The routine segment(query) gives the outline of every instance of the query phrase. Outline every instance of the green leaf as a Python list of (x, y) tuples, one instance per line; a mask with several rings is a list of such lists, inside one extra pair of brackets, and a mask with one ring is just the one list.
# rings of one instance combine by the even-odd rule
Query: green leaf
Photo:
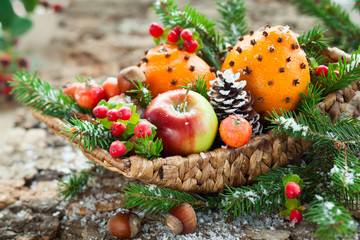
[(292, 210), (297, 209), (300, 205), (300, 201), (297, 199), (286, 199), (285, 205), (288, 210)]
[(23, 4), (27, 12), (33, 12), (36, 7), (38, 4), (38, 0), (21, 0), (21, 1)]
[(134, 146), (133, 142), (131, 142), (127, 141), (122, 143), (125, 145), (126, 149), (126, 151), (124, 155), (125, 155), (130, 151), (132, 150)]
[(286, 186), (289, 182), (294, 182), (296, 183), (302, 188), (299, 183), (301, 183), (302, 180), (300, 178), (297, 174), (290, 174), (286, 175), (283, 179), (283, 184), (285, 188)]
[(13, 18), (17, 16), (13, 10), (12, 5), (10, 0), (0, 0), (0, 22), (4, 28), (9, 28), (11, 24)]
[(280, 215), (286, 216), (290, 215), (291, 211), (292, 210), (287, 209), (285, 210), (280, 211)]
[(131, 118), (127, 121), (129, 121), (129, 123), (133, 124), (137, 124), (139, 122), (140, 118), (140, 117), (136, 112), (132, 112)]
[(297, 209), (297, 210), (302, 211), (306, 210), (306, 206), (299, 206)]
[(12, 21), (10, 26), (11, 34), (12, 37), (15, 38), (20, 36), (27, 32), (32, 26), (32, 22), (28, 19), (27, 18), (15, 17)]
[(160, 44), (160, 38), (153, 38), (155, 44), (158, 45)]

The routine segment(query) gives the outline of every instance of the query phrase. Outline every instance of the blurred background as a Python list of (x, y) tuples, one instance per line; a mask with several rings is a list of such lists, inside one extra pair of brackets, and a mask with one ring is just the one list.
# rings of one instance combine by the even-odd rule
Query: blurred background
[[(86, 76), (91, 75), (95, 80), (102, 82), (108, 77), (115, 77), (121, 69), (134, 65), (144, 56), (144, 51), (155, 46), (152, 38), (147, 31), (151, 22), (158, 20), (150, 7), (153, 1), (147, 0), (64, 0), (58, 1), (54, 0), (42, 1), (27, 13), (26, 9), (20, 0), (10, 1), (16, 14), (29, 20), (22, 23), (20, 27), (15, 30), (19, 32), (11, 43), (7, 43), (8, 48), (0, 49), (0, 56), (10, 52), (14, 66), (10, 69), (3, 68), (1, 77), (5, 79), (4, 75), (10, 74), (19, 69), (24, 68), (33, 74), (36, 70), (40, 79), (48, 81), (53, 87), (61, 87), (67, 83), (75, 81), (75, 76)], [(72, 148), (65, 140), (52, 134), (45, 126), (34, 119), (28, 109), (21, 106), (9, 95), (5, 85), (2, 85), (0, 97), (0, 209), (5, 209), (19, 200), (39, 199), (56, 196), (56, 180), (72, 169), (78, 170), (88, 166), (85, 159), (77, 150)], [(286, 0), (245, 0), (248, 22), (251, 29), (255, 30), (266, 25), (289, 25), (294, 32), (301, 33), (322, 22), (317, 18), (299, 11), (298, 5)], [(219, 16), (216, 10), (215, 0), (193, 0), (191, 1), (177, 1), (182, 9), (188, 3), (213, 20)], [(360, 21), (358, 12), (351, 11), (355, 1), (345, 0), (336, 0), (345, 10), (350, 12), (351, 20), (356, 23)], [(359, 96), (350, 105), (351, 111), (359, 111)], [(111, 175), (110, 179), (116, 178), (116, 185), (128, 181)], [(20, 28), (30, 22), (31, 26), (28, 31)], [(5, 38), (8, 33), (0, 30), (0, 38)], [(5, 16), (4, 8), (0, 12), (2, 20)]]

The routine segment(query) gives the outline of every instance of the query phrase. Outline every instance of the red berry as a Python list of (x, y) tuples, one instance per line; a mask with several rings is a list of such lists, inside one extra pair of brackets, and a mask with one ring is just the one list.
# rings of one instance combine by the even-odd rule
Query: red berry
[(56, 4), (53, 6), (53, 10), (56, 12), (61, 12), (63, 9), (62, 5), (58, 4)]
[(192, 39), (193, 35), (190, 29), (184, 29), (181, 33), (181, 38), (185, 40), (186, 41), (190, 41)]
[(124, 123), (118, 122), (114, 122), (110, 127), (111, 132), (114, 136), (118, 137), (122, 135), (125, 131), (126, 129), (126, 125)]
[(302, 214), (299, 210), (295, 209), (291, 211), (290, 216), (290, 220), (296, 224), (296, 223), (300, 223), (303, 219)]
[(328, 67), (324, 65), (319, 65), (316, 70), (316, 73), (314, 73), (318, 76), (323, 75), (321, 74), (325, 74), (326, 77), (328, 74)]
[(136, 126), (134, 130), (135, 136), (139, 138), (143, 138), (146, 136), (144, 135), (151, 136), (152, 132), (151, 128), (151, 124), (149, 122), (145, 121), (140, 121)]
[(8, 54), (2, 54), (0, 57), (0, 62), (3, 67), (6, 67), (10, 65), (12, 61), (12, 59), (10, 55)]
[(113, 142), (112, 143), (110, 146), (110, 153), (112, 157), (119, 157), (125, 154), (126, 150), (126, 147), (121, 141), (117, 140)]
[(106, 106), (98, 106), (94, 108), (93, 111), (94, 116), (100, 119), (105, 119), (103, 118), (107, 117), (108, 109)]
[(338, 78), (339, 76), (339, 71), (338, 70), (334, 70), (335, 73)]
[(27, 59), (23, 57), (17, 59), (17, 64), (19, 68), (28, 68), (29, 64)]
[(195, 40), (189, 40), (185, 42), (184, 45), (187, 51), (191, 53), (195, 52), (198, 46), (198, 42)]
[(160, 37), (163, 33), (164, 31), (161, 25), (155, 22), (151, 23), (149, 30), (150, 35), (154, 37), (155, 38), (156, 38)]
[(167, 39), (169, 43), (176, 43), (178, 41), (178, 37), (177, 33), (173, 30), (171, 30), (168, 32)]
[(176, 26), (173, 30), (175, 31), (178, 36), (180, 35), (183, 30), (184, 29), (180, 26)]
[(118, 119), (125, 120), (129, 120), (131, 117), (131, 108), (126, 106), (122, 106), (117, 112), (117, 115)]
[(289, 182), (289, 184), (288, 182), (285, 188), (285, 193), (288, 198), (292, 199), (296, 198), (300, 195), (301, 191), (301, 189), (299, 185), (297, 183), (293, 182)]
[(109, 121), (116, 121), (118, 119), (118, 115), (116, 114), (118, 114), (118, 110), (114, 109), (112, 109), (107, 112), (107, 117)]

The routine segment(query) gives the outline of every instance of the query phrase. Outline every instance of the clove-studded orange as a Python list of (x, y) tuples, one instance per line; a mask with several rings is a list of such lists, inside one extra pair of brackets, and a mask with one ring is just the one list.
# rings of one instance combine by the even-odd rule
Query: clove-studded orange
[(247, 84), (244, 89), (249, 91), (254, 99), (253, 108), (262, 116), (262, 120), (270, 114), (274, 109), (280, 114), (280, 109), (289, 110), (294, 110), (301, 97), (298, 95), (302, 92), (307, 93), (307, 86), (310, 81), (310, 74), (308, 64), (305, 53), (300, 47), (295, 34), (287, 27), (280, 26), (272, 27), (267, 26), (263, 30), (254, 32), (252, 31), (248, 35), (241, 37), (226, 58), (221, 69), (227, 69), (232, 68), (234, 73), (241, 72), (239, 80), (246, 80)]
[(215, 79), (215, 73), (211, 71), (210, 66), (197, 55), (188, 52), (175, 45), (160, 45), (147, 52), (146, 57), (141, 60), (142, 62), (140, 66), (141, 70), (145, 73), (146, 83), (154, 98), (160, 93), (162, 93), (171, 90), (179, 89), (179, 85), (186, 86), (186, 82), (190, 81), (193, 82), (199, 78), (203, 78), (207, 83), (208, 90), (210, 87), (209, 81)]

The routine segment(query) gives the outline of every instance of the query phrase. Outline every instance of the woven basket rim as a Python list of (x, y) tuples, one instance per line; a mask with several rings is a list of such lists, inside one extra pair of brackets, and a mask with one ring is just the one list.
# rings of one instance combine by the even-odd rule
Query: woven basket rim
[[(97, 146), (91, 151), (84, 149), (83, 145), (79, 145), (79, 137), (75, 138), (71, 143), (74, 147), (79, 148), (88, 159), (112, 171), (115, 171), (130, 178), (136, 178), (150, 184), (154, 178), (154, 173), (149, 171), (150, 167), (153, 171), (163, 166), (161, 164), (169, 163), (173, 164), (172, 166), (178, 167), (182, 164), (187, 164), (191, 166), (192, 162), (201, 162), (207, 158), (211, 159), (215, 157), (217, 158), (221, 157), (234, 159), (235, 156), (245, 152), (249, 148), (261, 146), (264, 151), (266, 151), (267, 146), (262, 146), (262, 144), (271, 138), (275, 133), (269, 130), (268, 132), (251, 138), (247, 144), (238, 148), (218, 148), (204, 152), (195, 154), (191, 154), (185, 157), (180, 155), (165, 157), (161, 157), (151, 160), (138, 155), (134, 155), (127, 157), (113, 158), (108, 151)], [(71, 134), (62, 132), (66, 129), (66, 123), (61, 119), (49, 116), (43, 115), (41, 111), (31, 110), (35, 118), (44, 123), (55, 133), (67, 139), (71, 136)], [(329, 48), (324, 51), (324, 54), (330, 62), (338, 61), (340, 58), (345, 57), (350, 61), (350, 55), (336, 48)], [(352, 88), (356, 91), (359, 91), (360, 80), (347, 88)], [(194, 190), (194, 186), (192, 189), (183, 189), (178, 187), (179, 183), (173, 183), (178, 185), (173, 189), (184, 190)], [(336, 95), (339, 90), (329, 94)], [(212, 165), (216, 166), (217, 162), (211, 162)], [(220, 185), (215, 189), (222, 189)], [(202, 192), (215, 192), (206, 190)], [(325, 106), (324, 99), (321, 103)], [(221, 164), (220, 168), (225, 168)], [(165, 186), (166, 187), (174, 188), (171, 186)]]

